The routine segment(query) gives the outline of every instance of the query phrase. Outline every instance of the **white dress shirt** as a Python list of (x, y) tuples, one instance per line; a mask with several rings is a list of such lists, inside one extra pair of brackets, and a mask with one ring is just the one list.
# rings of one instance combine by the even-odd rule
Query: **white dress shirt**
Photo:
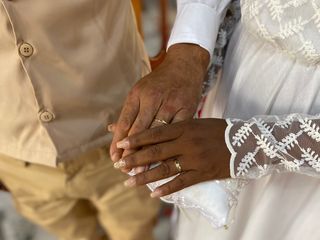
[(176, 20), (168, 43), (168, 48), (173, 45), (179, 43), (191, 43), (196, 44), (202, 47), (210, 52), (211, 57), (215, 46), (215, 42), (218, 34), (219, 26), (221, 22), (225, 15), (226, 10), (226, 6), (230, 3), (230, 0), (177, 0), (177, 6), (178, 8)]

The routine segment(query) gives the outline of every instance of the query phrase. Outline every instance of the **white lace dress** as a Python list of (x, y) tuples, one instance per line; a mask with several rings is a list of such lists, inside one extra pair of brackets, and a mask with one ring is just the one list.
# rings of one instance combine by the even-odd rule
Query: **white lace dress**
[(233, 223), (227, 228), (213, 228), (203, 216), (194, 210), (182, 209), (178, 226), (177, 239), (182, 240), (196, 239), (203, 240), (211, 239), (228, 240), (298, 240), (302, 239), (315, 240), (320, 239), (320, 106), (320, 0), (243, 0), (241, 4), (242, 10), (242, 20), (237, 27), (229, 46), (224, 67), (223, 75), (209, 95), (204, 110), (203, 117), (219, 117), (228, 118), (228, 128), (226, 132), (226, 142), (232, 154), (231, 167), (232, 177), (238, 179), (247, 179), (249, 182), (240, 193), (237, 206), (233, 214)]

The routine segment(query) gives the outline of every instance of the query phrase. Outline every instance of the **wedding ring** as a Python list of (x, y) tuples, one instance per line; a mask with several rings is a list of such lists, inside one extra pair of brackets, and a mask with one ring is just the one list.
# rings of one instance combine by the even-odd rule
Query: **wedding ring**
[(155, 118), (154, 121), (155, 122), (165, 125), (166, 125), (170, 124), (168, 123), (164, 120)]
[(182, 168), (178, 159), (176, 159), (174, 163), (175, 163), (175, 166), (178, 171), (178, 173), (181, 173), (182, 172)]

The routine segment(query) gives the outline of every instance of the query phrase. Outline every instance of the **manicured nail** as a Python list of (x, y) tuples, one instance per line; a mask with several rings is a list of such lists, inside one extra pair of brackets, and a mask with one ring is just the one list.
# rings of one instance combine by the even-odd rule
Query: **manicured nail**
[(132, 177), (130, 178), (124, 182), (124, 185), (127, 187), (132, 187), (136, 186), (136, 179)]
[(156, 198), (162, 196), (162, 194), (161, 190), (157, 189), (155, 191), (150, 194), (151, 198)]
[(116, 144), (117, 146), (117, 148), (122, 149), (128, 149), (129, 147), (129, 141), (127, 139), (123, 139), (125, 140), (120, 141)]
[(116, 162), (120, 160), (120, 154), (116, 152), (112, 154), (111, 158), (113, 162)]
[(114, 168), (118, 169), (123, 168), (127, 165), (126, 164), (124, 160), (121, 160), (114, 163)]
[(148, 171), (148, 166), (140, 166), (135, 168), (135, 173), (138, 174), (145, 172), (147, 169)]
[(109, 124), (107, 127), (107, 130), (110, 132), (112, 132), (113, 128), (113, 124)]

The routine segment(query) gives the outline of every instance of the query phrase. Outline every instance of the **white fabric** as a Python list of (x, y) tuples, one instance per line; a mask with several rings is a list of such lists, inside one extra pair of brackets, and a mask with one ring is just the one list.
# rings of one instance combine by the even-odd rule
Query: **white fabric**
[(215, 46), (215, 42), (217, 37), (220, 23), (224, 16), (226, 7), (230, 2), (230, 0), (177, 0), (178, 11), (174, 26), (168, 43), (168, 48), (173, 45), (179, 43), (191, 43), (196, 44), (202, 47), (210, 53), (211, 57)]
[[(267, 39), (253, 33), (254, 29), (259, 30), (259, 28), (252, 28), (247, 21), (243, 21), (237, 28), (230, 43), (226, 58), (223, 76), (209, 96), (204, 111), (204, 117), (221, 117), (235, 119), (250, 119), (258, 115), (269, 115), (278, 116), (293, 113), (305, 114), (315, 116), (320, 112), (320, 66), (307, 60), (306, 56), (299, 54), (288, 54), (288, 49), (294, 49), (293, 41), (286, 45), (287, 49), (281, 49), (273, 44)], [(184, 209), (181, 213), (177, 239), (181, 240), (196, 239), (204, 240), (208, 239), (231, 240), (237, 239), (254, 240), (281, 240), (298, 240), (303, 239), (316, 240), (320, 238), (319, 220), (320, 208), (320, 182), (319, 178), (293, 173), (274, 173), (259, 179), (250, 181), (240, 194), (237, 207), (234, 212), (233, 223), (226, 229), (214, 229), (199, 213)], [(293, 2), (298, 5), (287, 15), (294, 18), (307, 7), (303, 4), (319, 4), (319, 1), (271, 1), (266, 1), (266, 8), (276, 8), (279, 4)], [(308, 32), (309, 41), (319, 41), (319, 31), (314, 28), (307, 27), (312, 33)], [(309, 143), (315, 152), (319, 153), (319, 144), (312, 139)], [(266, 27), (274, 24), (272, 18), (262, 18), (258, 15), (259, 20), (263, 19)], [(253, 10), (257, 1), (242, 1), (242, 4), (251, 3)], [(244, 20), (249, 12), (244, 11)], [(296, 47), (299, 48), (300, 42), (296, 41)], [(257, 143), (252, 140), (253, 146)], [(317, 168), (313, 168), (315, 174)], [(306, 148), (309, 145), (303, 144)]]
[(316, 32), (320, 33), (320, 2), (317, 0), (279, 0), (275, 1), (245, 0), (242, 5), (243, 21), (246, 25), (249, 32), (260, 37), (265, 41), (267, 41), (276, 48), (283, 51), (291, 57), (309, 64), (320, 64), (320, 40), (319, 35), (313, 34)]
[[(240, 189), (246, 184), (246, 181), (242, 181), (233, 179), (222, 181), (210, 181), (197, 184), (161, 198), (165, 202), (173, 204), (182, 209), (187, 209), (195, 212), (206, 218), (207, 222), (211, 225), (212, 228), (220, 228), (227, 225), (232, 219), (232, 215), (230, 214), (230, 210), (235, 208)], [(175, 176), (148, 184), (147, 185), (152, 192), (153, 191), (160, 186), (172, 180)], [(136, 175), (136, 169), (134, 169), (128, 174), (132, 176)], [(160, 163), (150, 165), (150, 169), (157, 167)]]

